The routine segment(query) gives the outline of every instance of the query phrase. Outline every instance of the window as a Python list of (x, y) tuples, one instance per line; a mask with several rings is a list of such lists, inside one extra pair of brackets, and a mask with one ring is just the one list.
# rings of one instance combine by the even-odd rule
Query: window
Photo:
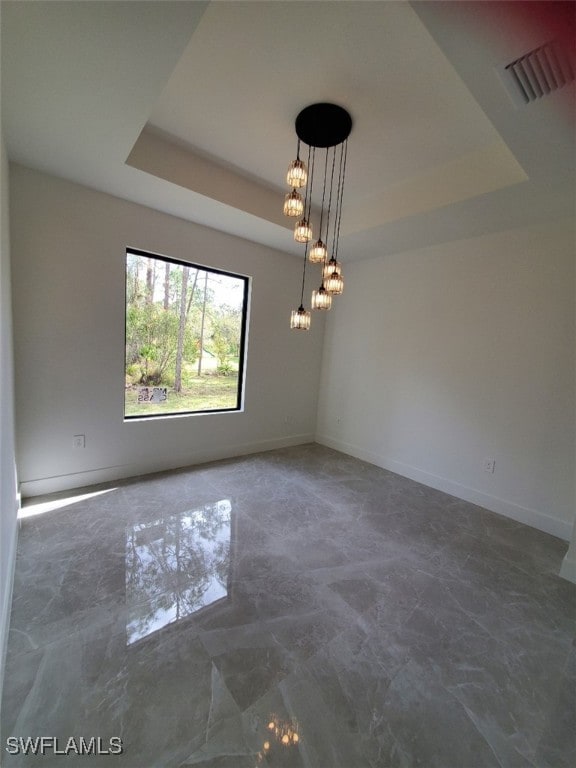
[(242, 405), (242, 388), (249, 281), (247, 277), (129, 249), (126, 255), (125, 387), (125, 419), (239, 410)]

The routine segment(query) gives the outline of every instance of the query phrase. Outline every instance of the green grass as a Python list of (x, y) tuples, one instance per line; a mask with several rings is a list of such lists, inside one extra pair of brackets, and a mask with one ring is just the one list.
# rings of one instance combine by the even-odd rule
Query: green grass
[(159, 414), (167, 414), (206, 410), (236, 408), (238, 380), (237, 374), (232, 374), (228, 376), (203, 375), (199, 377), (189, 379), (187, 388), (178, 394), (168, 387), (167, 400), (162, 403), (138, 403), (138, 391), (137, 387), (125, 390), (125, 416), (143, 416)]

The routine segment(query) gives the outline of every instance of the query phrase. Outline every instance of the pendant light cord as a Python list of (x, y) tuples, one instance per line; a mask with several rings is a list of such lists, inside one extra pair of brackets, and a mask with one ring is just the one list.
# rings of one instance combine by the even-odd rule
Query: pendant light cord
[[(309, 214), (311, 207), (312, 189), (314, 172), (315, 148), (308, 147), (308, 159), (309, 179), (310, 185), (307, 184), (306, 191), (304, 208), (305, 216), (308, 222), (309, 227)], [(308, 244), (308, 240), (305, 245), (301, 295), (301, 303), (300, 308), (303, 308), (303, 300), (305, 284), (305, 279), (307, 262)], [(308, 203), (308, 216), (306, 216), (306, 209)]]
[(337, 194), (335, 220), (333, 234), (332, 255), (335, 261), (337, 260), (338, 229), (341, 205), (343, 182), (343, 171), (344, 161), (343, 163), (345, 143), (342, 143), (339, 164), (339, 170)]
[(336, 147), (334, 147), (332, 163), (330, 186), (329, 200), (327, 217), (326, 234), (326, 255), (324, 260), (324, 264), (326, 264), (328, 260), (328, 245), (329, 235), (330, 217), (332, 201), (333, 187), (335, 165), (336, 151)]
[[(309, 161), (310, 177), (310, 181), (309, 190), (307, 186), (307, 189), (305, 207), (306, 210), (306, 202), (308, 206), (308, 211), (305, 210), (305, 213), (308, 223), (310, 223), (310, 219), (312, 202), (312, 197), (313, 183), (315, 163), (315, 147), (309, 147)], [(311, 166), (310, 163), (310, 151), (311, 153)]]
[(346, 169), (347, 157), (347, 139), (344, 143), (343, 152), (344, 158), (342, 174), (342, 180), (340, 192), (340, 196), (338, 209), (337, 226), (337, 230), (335, 250), (335, 257), (337, 261), (338, 250), (339, 246), (340, 230), (342, 210), (342, 204), (344, 185), (344, 181)]
[(323, 188), (322, 197), (321, 212), (319, 230), (319, 240), (323, 239), (322, 238), (322, 229), (324, 209), (325, 200), (326, 182), (327, 175), (328, 153), (328, 148), (326, 148), (325, 162), (324, 173)]

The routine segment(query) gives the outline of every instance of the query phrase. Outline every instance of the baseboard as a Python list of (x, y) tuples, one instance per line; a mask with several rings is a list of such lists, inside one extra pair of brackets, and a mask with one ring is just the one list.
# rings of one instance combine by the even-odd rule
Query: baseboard
[(373, 464), (459, 498), (477, 505), (565, 540), (569, 542), (572, 532), (572, 524), (550, 516), (538, 510), (528, 508), (459, 483), (370, 451), (365, 450), (355, 445), (324, 435), (316, 435), (316, 442)]
[(572, 547), (567, 553), (562, 563), (560, 572), (560, 576), (576, 584), (576, 553), (571, 551)]
[(72, 474), (65, 474), (49, 477), (20, 481), (20, 494), (25, 498), (109, 482), (145, 474), (191, 466), (217, 460), (230, 458), (313, 442), (315, 436), (311, 433), (274, 438), (228, 446), (224, 448), (195, 450), (184, 456), (163, 461), (158, 459), (97, 468)]
[(6, 564), (8, 577), (5, 584), (1, 585), (0, 604), (0, 716), (1, 712), (2, 693), (3, 687), (10, 622), (13, 589), (19, 525), (17, 521), (18, 503), (17, 508), (14, 512), (15, 518), (15, 522), (11, 545), (8, 556), (8, 563)]

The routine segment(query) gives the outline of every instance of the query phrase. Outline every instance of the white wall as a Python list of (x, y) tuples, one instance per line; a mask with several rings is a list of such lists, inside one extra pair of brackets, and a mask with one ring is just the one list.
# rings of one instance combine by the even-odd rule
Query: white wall
[[(560, 575), (576, 584), (576, 482), (575, 487), (574, 508), (575, 512), (574, 517), (574, 523), (572, 529), (572, 534), (569, 547), (562, 564)], [(576, 273), (574, 285), (575, 293), (575, 313), (576, 311)], [(576, 408), (575, 415), (574, 432), (576, 441)], [(574, 473), (576, 479), (576, 462), (575, 460)], [(576, 376), (575, 378), (575, 388), (576, 386)]]
[(8, 163), (3, 142), (0, 135), (1, 152), (0, 171), (0, 207), (1, 211), (0, 224), (0, 692), (2, 688), (3, 673), (7, 640), (16, 547), (18, 502), (15, 463), (12, 335), (12, 322), (10, 280), (10, 252), (8, 206)]
[[(300, 259), (19, 166), (11, 166), (11, 210), (18, 464), (22, 495), (32, 495), (150, 471), (313, 440), (323, 331), (323, 318), (317, 318), (309, 334), (289, 331), (290, 309), (299, 306), (301, 267)], [(204, 415), (123, 423), (124, 373), (124, 258), (128, 246), (248, 275), (253, 278), (248, 343), (244, 412)], [(72, 449), (72, 435), (86, 434), (86, 449)]]
[[(346, 268), (346, 289), (327, 321), (317, 427), (319, 441), (569, 540), (574, 513), (574, 232), (570, 222), (554, 222), (524, 230), (507, 231), (353, 264)], [(483, 460), (491, 456), (497, 461), (494, 475), (483, 471)]]

